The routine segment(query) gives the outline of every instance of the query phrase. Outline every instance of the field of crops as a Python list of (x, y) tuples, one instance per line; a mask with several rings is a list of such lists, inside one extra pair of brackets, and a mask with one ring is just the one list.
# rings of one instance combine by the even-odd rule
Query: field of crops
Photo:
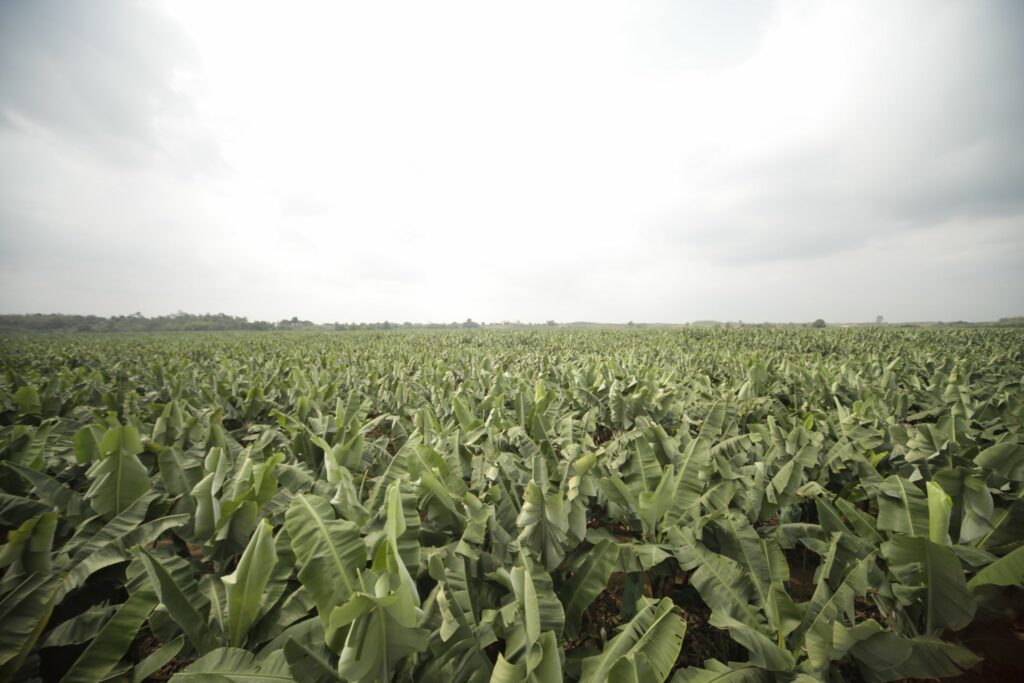
[(540, 682), (875, 681), (972, 675), (1004, 680), (1018, 674), (1024, 607), (1024, 330), (857, 329), (600, 330), (16, 336), (0, 339), (0, 681), (347, 681)]

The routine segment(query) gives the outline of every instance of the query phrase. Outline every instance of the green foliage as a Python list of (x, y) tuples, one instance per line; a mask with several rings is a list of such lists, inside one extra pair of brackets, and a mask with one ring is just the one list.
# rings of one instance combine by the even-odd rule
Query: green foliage
[(672, 670), (680, 650), (686, 629), (686, 623), (676, 612), (671, 600), (666, 598), (656, 602), (641, 599), (644, 604), (629, 623), (625, 624), (619, 634), (610, 640), (600, 654), (583, 661), (581, 683), (602, 683), (606, 681), (638, 683), (645, 681), (664, 681)]
[[(1003, 666), (1024, 609), (1024, 337), (1018, 329), (799, 328), (574, 330), (554, 326), (498, 331), (466, 322), (449, 331), (189, 335), (20, 337), (0, 338), (0, 683), (9, 680), (143, 680), (162, 671), (177, 681), (448, 681), (452, 683), (589, 681), (881, 681), (951, 677), (978, 665)], [(1021, 672), (997, 668), (983, 673), (1011, 680)], [(148, 320), (131, 316), (117, 324), (140, 327)], [(307, 328), (297, 318), (277, 327)]]

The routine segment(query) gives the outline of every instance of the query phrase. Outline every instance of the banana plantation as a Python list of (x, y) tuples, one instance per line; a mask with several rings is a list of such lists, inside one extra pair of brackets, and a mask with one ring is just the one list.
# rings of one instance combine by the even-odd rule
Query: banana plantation
[(530, 330), (19, 335), (0, 338), (0, 681), (340, 682), (556, 683), (896, 681), (910, 679), (1023, 680), (1024, 659), (1024, 331), (1009, 329), (554, 329)]

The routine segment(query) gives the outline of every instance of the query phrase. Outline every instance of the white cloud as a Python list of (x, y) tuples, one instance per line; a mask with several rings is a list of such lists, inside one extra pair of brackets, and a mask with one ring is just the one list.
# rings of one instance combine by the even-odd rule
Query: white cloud
[[(318, 320), (522, 320), (856, 319), (991, 318), (1018, 312), (1024, 279), (1007, 255), (1019, 256), (1024, 225), (1023, 96), (1012, 85), (1024, 15), (1014, 3), (780, 3), (755, 7), (680, 3), (236, 3), (188, 0), (126, 13), (121, 29), (160, 23), (163, 42), (135, 45), (154, 67), (142, 81), (174, 106), (124, 108), (155, 153), (132, 166), (112, 164), (99, 133), (72, 139), (65, 124), (17, 101), (1, 106), (15, 124), (0, 129), (0, 172), (16, 181), (0, 191), (4, 286), (64, 264), (42, 287), (5, 287), (4, 308), (112, 313), (221, 310), (261, 318), (303, 317)], [(103, 90), (120, 103), (143, 93), (137, 74), (119, 81), (117, 68), (109, 65)], [(931, 290), (869, 275), (884, 266), (933, 284)], [(33, 236), (43, 234), (75, 246), (64, 255)], [(104, 253), (125, 265), (110, 270)], [(140, 271), (147, 288), (130, 285)]]

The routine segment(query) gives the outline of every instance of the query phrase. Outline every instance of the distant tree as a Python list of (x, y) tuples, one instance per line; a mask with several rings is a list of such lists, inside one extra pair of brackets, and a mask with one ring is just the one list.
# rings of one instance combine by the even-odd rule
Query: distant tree
[(819, 318), (820, 319), (816, 319), (812, 324), (812, 327), (817, 328), (824, 328), (826, 327), (826, 323), (823, 319)]
[(547, 326), (554, 326), (557, 324), (556, 321), (552, 320), (545, 321)]
[(875, 323), (878, 325), (882, 325), (884, 322), (884, 318), (882, 315), (878, 315), (877, 317), (876, 315)]
[(479, 327), (479, 324), (475, 322), (470, 318), (467, 318), (465, 322), (461, 325), (465, 328), (474, 328)]

